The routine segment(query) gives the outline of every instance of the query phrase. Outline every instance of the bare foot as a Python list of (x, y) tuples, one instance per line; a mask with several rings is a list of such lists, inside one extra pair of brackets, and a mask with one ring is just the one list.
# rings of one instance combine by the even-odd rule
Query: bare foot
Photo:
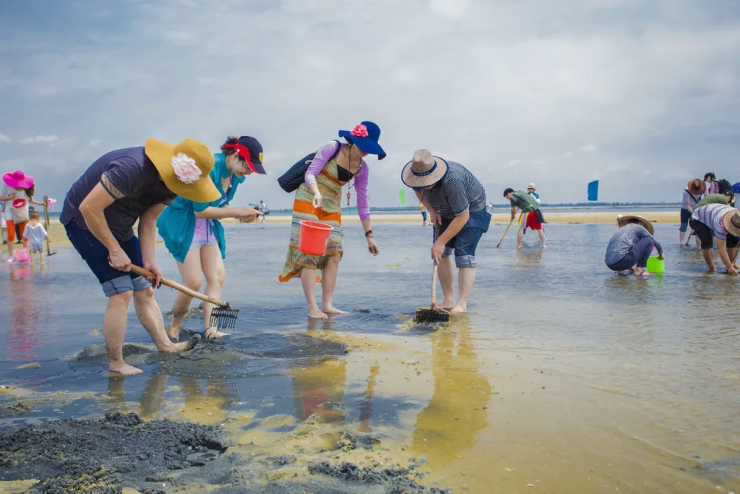
[(467, 312), (466, 304), (458, 304), (448, 312), (450, 312), (450, 314), (462, 314)]
[(337, 309), (331, 306), (329, 307), (323, 307), (322, 310), (325, 314), (339, 315), (343, 315), (348, 314), (348, 312)]
[(170, 327), (168, 330), (168, 334), (171, 339), (176, 342), (179, 341), (179, 338), (181, 330), (179, 327), (177, 328)]
[(517, 247), (517, 249), (521, 249), (521, 245), (517, 245), (516, 249)]
[(715, 266), (709, 266), (708, 269), (709, 272), (716, 272), (717, 270)]
[(313, 306), (308, 308), (308, 315), (310, 318), (317, 319), (328, 319), (328, 318), (327, 314), (320, 310), (319, 310), (318, 306)]
[(219, 338), (230, 335), (230, 333), (219, 332), (216, 326), (211, 326), (206, 330), (204, 334), (206, 339), (214, 339)]
[(542, 249), (546, 249), (546, 245), (544, 244), (542, 244)]
[(142, 373), (142, 370), (134, 367), (123, 362), (120, 364), (109, 364), (109, 371), (119, 373), (125, 375), (138, 375)]
[(172, 344), (169, 349), (159, 351), (172, 352), (180, 352), (192, 350), (201, 340), (201, 336), (199, 334), (195, 334), (187, 341), (179, 343)]

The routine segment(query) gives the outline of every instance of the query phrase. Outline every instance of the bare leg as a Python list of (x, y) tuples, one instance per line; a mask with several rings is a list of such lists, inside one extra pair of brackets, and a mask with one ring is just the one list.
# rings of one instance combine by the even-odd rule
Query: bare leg
[(516, 248), (520, 250), (521, 246), (525, 231), (523, 228), (522, 230), (518, 230), (517, 235), (517, 244)]
[(341, 258), (339, 254), (336, 254), (329, 258), (323, 270), (322, 285), (322, 311), (327, 314), (347, 314), (347, 312), (337, 309), (333, 307), (333, 296), (335, 289), (338, 276), (338, 270)]
[(316, 277), (316, 270), (303, 268), (301, 274), (301, 280), (308, 307), (308, 313), (309, 317), (319, 319), (327, 319), (328, 317), (325, 313), (320, 310), (316, 301), (315, 291)]
[(456, 304), (454, 289), (454, 271), (452, 262), (452, 258), (449, 255), (448, 257), (443, 257), (438, 267), (438, 274), (444, 297), (442, 303), (438, 305), (438, 308), (445, 309), (452, 309)]
[(45, 254), (43, 249), (42, 249), (38, 251), (38, 253), (41, 266), (42, 265), (44, 265), (45, 259)]
[(164, 327), (162, 315), (159, 307), (154, 298), (154, 288), (134, 292), (134, 300), (136, 312), (141, 323), (148, 332), (160, 352), (179, 352), (189, 350), (193, 348), (199, 339), (185, 342), (177, 343), (172, 343), (168, 337)]
[(547, 240), (545, 236), (544, 231), (545, 230), (541, 229), (536, 232), (538, 232), (539, 240), (540, 238), (542, 248), (545, 249), (546, 247), (546, 240)]
[(679, 245), (682, 246), (684, 245), (685, 237), (685, 232), (681, 231), (679, 231)]
[[(200, 249), (200, 260), (206, 280), (205, 294), (212, 297), (220, 300), (223, 286), (225, 279), (225, 270), (220, 250), (217, 244), (216, 246), (205, 246)], [(204, 325), (206, 338), (217, 338), (228, 335), (217, 330), (217, 326), (211, 326), (210, 323), (213, 306), (212, 304), (204, 302)]]
[(694, 235), (695, 242), (697, 250), (701, 250), (701, 242), (698, 236)]
[[(183, 263), (177, 262), (182, 278), (183, 285), (198, 292), (201, 288), (203, 275), (201, 265), (200, 253), (198, 249), (192, 249), (188, 253)], [(177, 291), (173, 305), (171, 322), (169, 330), (169, 336), (176, 341), (178, 341), (184, 317), (193, 298), (181, 292)]]
[(476, 273), (476, 268), (459, 268), (458, 281), (459, 294), (458, 301), (454, 308), (450, 311), (453, 313), (465, 313), (467, 310), (467, 303), (474, 284)]
[(127, 316), (128, 309), (132, 295), (131, 291), (110, 296), (103, 324), (103, 332), (105, 339), (110, 371), (114, 372), (118, 372), (125, 375), (136, 375), (141, 373), (141, 370), (125, 363), (122, 354), (122, 349), (125, 337)]
[(702, 255), (709, 269), (709, 271), (714, 272), (716, 271), (716, 267), (714, 263), (714, 257), (713, 248), (707, 249), (701, 249)]

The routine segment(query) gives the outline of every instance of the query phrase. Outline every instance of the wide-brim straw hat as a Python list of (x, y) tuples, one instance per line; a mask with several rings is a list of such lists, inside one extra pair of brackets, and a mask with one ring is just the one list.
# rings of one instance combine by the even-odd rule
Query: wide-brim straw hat
[(445, 177), (449, 168), (448, 164), (444, 159), (432, 155), (430, 151), (425, 149), (421, 149), (414, 152), (413, 158), (403, 168), (401, 177), (404, 184), (412, 188), (423, 188), (431, 186), (437, 183)]
[[(179, 196), (195, 202), (207, 203), (219, 199), (221, 195), (209, 176), (215, 162), (215, 158), (206, 145), (200, 141), (192, 138), (186, 139), (175, 145), (152, 138), (148, 138), (145, 147), (145, 153), (155, 166), (168, 189)], [(174, 166), (182, 166), (189, 167), (187, 177), (181, 173), (179, 179)]]
[(734, 209), (727, 212), (723, 217), (723, 222), (724, 226), (728, 233), (736, 237), (740, 237), (740, 210)]
[(690, 193), (697, 195), (704, 194), (706, 190), (706, 183), (702, 180), (698, 179), (694, 179), (687, 182), (687, 187)]
[(637, 219), (643, 227), (647, 229), (652, 236), (654, 233), (654, 228), (650, 221), (643, 217), (638, 215), (619, 215), (617, 218), (617, 223), (619, 228), (621, 228), (627, 224), (633, 219)]

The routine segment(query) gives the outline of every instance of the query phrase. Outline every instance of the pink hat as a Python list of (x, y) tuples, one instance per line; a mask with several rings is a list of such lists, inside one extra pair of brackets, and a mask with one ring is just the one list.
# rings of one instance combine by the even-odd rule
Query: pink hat
[(14, 188), (29, 189), (36, 183), (32, 177), (26, 176), (24, 172), (20, 170), (16, 170), (15, 172), (9, 173), (5, 173), (3, 176), (3, 182), (9, 187)]

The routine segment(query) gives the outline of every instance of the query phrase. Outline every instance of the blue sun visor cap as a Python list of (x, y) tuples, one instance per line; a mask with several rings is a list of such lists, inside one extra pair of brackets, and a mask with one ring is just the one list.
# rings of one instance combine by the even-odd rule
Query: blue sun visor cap
[(378, 142), (381, 130), (375, 123), (368, 121), (364, 121), (357, 125), (350, 131), (342, 130), (338, 132), (339, 137), (343, 137), (350, 143), (355, 145), (362, 151), (368, 154), (372, 154), (377, 155), (379, 160), (381, 160), (386, 157), (386, 154)]

